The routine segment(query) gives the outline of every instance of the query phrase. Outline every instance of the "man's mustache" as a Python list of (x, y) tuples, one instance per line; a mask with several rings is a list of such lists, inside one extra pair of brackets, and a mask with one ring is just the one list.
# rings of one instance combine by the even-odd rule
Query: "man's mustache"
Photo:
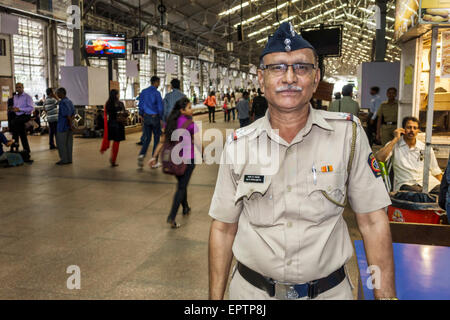
[(280, 87), (276, 89), (276, 91), (277, 93), (285, 91), (293, 91), (302, 92), (304, 88), (293, 85), (288, 85), (286, 86)]

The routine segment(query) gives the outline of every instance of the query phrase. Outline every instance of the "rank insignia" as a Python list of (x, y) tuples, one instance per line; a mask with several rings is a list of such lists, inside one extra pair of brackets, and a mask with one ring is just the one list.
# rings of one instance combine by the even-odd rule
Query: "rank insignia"
[(370, 153), (368, 159), (368, 163), (370, 167), (376, 178), (380, 177), (381, 175), (381, 171), (380, 167), (373, 154), (374, 153)]
[(333, 171), (333, 167), (330, 165), (325, 166), (321, 167), (321, 172), (331, 172)]

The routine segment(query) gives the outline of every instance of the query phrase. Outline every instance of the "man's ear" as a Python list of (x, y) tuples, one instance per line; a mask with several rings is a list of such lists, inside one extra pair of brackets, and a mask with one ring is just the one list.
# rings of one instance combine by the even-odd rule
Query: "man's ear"
[(262, 70), (258, 69), (258, 81), (261, 91), (264, 91), (264, 75)]

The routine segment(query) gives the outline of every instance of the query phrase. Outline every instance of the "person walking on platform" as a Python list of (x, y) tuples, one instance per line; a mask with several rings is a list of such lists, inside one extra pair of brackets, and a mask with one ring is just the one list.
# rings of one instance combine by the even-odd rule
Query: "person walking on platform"
[(352, 85), (345, 85), (342, 89), (342, 98), (338, 100), (336, 100), (332, 102), (328, 111), (335, 112), (339, 112), (350, 113), (357, 117), (360, 109), (358, 102), (352, 99), (353, 87)]
[(230, 97), (229, 93), (226, 93), (224, 97), (223, 107), (224, 113), (224, 122), (229, 122), (230, 120), (230, 107), (231, 109), (230, 101)]
[(377, 116), (378, 117), (377, 124), (377, 133), (376, 138), (383, 146), (395, 138), (394, 132), (397, 128), (398, 108), (398, 102), (396, 99), (397, 93), (397, 89), (392, 87), (387, 90), (388, 101), (381, 104), (378, 111)]
[(208, 109), (209, 123), (211, 123), (211, 114), (212, 116), (212, 122), (215, 123), (215, 109), (217, 105), (215, 94), (214, 90), (213, 92), (212, 90), (209, 95), (204, 102)]
[(232, 92), (230, 96), (230, 100), (229, 98), (230, 104), (230, 113), (232, 113), (233, 117), (233, 121), (235, 121), (236, 116), (235, 118), (236, 101), (234, 92)]
[(186, 97), (186, 95), (182, 92), (180, 90), (181, 85), (180, 80), (176, 79), (172, 79), (171, 82), (171, 86), (172, 90), (171, 92), (166, 94), (163, 101), (164, 105), (164, 116), (163, 121), (167, 123), (167, 119), (171, 112), (176, 102), (180, 99), (184, 97)]
[[(183, 216), (188, 216), (191, 211), (187, 199), (187, 189), (190, 179), (195, 168), (194, 157), (194, 147), (201, 151), (203, 146), (194, 144), (194, 141), (200, 141), (200, 137), (196, 137), (199, 133), (199, 129), (192, 120), (193, 112), (192, 105), (189, 99), (184, 97), (177, 101), (171, 113), (168, 118), (163, 138), (155, 152), (155, 157), (148, 164), (153, 167), (156, 163), (156, 158), (161, 152), (164, 141), (170, 141), (175, 130), (184, 129), (189, 137), (182, 136), (183, 141), (179, 142), (182, 144), (182, 150), (180, 154), (183, 162), (187, 164), (184, 174), (180, 176), (176, 176), (178, 182), (171, 209), (166, 223), (170, 224), (171, 228), (179, 228), (180, 224), (176, 222), (176, 218), (178, 210), (181, 204), (183, 211)], [(184, 152), (185, 150), (190, 150), (186, 155)]]
[(26, 128), (26, 123), (31, 120), (31, 115), (34, 109), (33, 105), (33, 101), (30, 95), (26, 94), (24, 91), (24, 87), (22, 83), (16, 83), (16, 93), (13, 99), (13, 107), (12, 109), (15, 113), (15, 117), (13, 123), (13, 139), (17, 145), (20, 136), (20, 142), (21, 140), (23, 150), (29, 155), (31, 152), (29, 144), (27, 137)]
[(75, 109), (72, 101), (67, 98), (67, 94), (65, 88), (61, 88), (57, 89), (56, 94), (60, 100), (59, 105), (58, 115), (57, 132), (56, 138), (57, 144), (60, 160), (55, 164), (60, 165), (66, 165), (72, 163), (73, 140), (73, 130), (74, 132), (73, 122), (75, 113)]
[[(260, 58), (261, 64), (258, 73), (260, 88), (264, 91), (269, 107), (265, 117), (242, 129), (238, 129), (228, 138), (223, 151), (209, 214), (212, 218), (209, 240), (209, 299), (223, 299), (230, 275), (229, 300), (299, 299), (336, 300), (353, 299), (352, 286), (346, 266), (353, 254), (354, 249), (343, 215), (347, 201), (356, 214), (356, 220), (363, 239), (368, 265), (377, 266), (380, 281), (373, 291), (376, 299), (396, 299), (393, 253), (389, 222), (385, 209), (391, 202), (361, 123), (356, 117), (311, 108), (310, 101), (320, 82), (319, 59), (315, 49), (294, 30), (292, 24), (287, 22), (281, 24), (273, 36), (269, 38)], [(254, 157), (261, 152), (261, 144), (264, 151), (271, 150), (271, 156)], [(233, 257), (237, 260), (235, 269), (231, 271)]]
[(54, 92), (52, 88), (48, 88), (46, 91), (47, 96), (44, 102), (43, 107), (47, 114), (47, 119), (49, 130), (49, 146), (50, 150), (56, 149), (55, 138), (57, 133), (58, 111), (58, 102), (57, 97)]
[(249, 94), (246, 90), (243, 94), (243, 96), (239, 101), (236, 106), (236, 109), (238, 113), (238, 117), (240, 124), (241, 128), (246, 126), (250, 124), (250, 117), (249, 98)]
[(367, 126), (367, 133), (369, 141), (371, 148), (373, 144), (376, 137), (377, 125), (378, 118), (377, 115), (379, 109), (382, 102), (382, 100), (379, 94), (380, 88), (378, 87), (373, 87), (370, 89), (370, 93), (372, 97), (370, 101), (369, 108), (369, 114)]
[[(153, 158), (155, 150), (159, 142), (161, 134), (161, 128), (164, 115), (164, 107), (161, 93), (157, 90), (160, 85), (160, 78), (154, 75), (151, 79), (151, 86), (143, 90), (140, 95), (139, 106), (139, 115), (143, 118), (144, 136), (144, 140), (138, 159), (138, 165), (141, 169), (143, 166), (143, 162), (147, 152), (153, 133), (154, 137), (154, 142), (152, 154)], [(159, 162), (154, 166), (159, 167)]]
[(125, 127), (124, 123), (120, 119), (127, 116), (127, 113), (124, 104), (120, 100), (120, 92), (114, 89), (110, 91), (110, 95), (108, 100), (105, 105), (104, 110), (104, 134), (100, 151), (102, 154), (109, 148), (111, 139), (113, 142), (114, 140), (111, 152), (111, 156), (110, 161), (111, 167), (115, 167), (119, 165), (116, 162), (119, 150), (120, 142), (125, 140)]
[(262, 97), (262, 93), (260, 88), (259, 87), (257, 93), (259, 94), (254, 98), (252, 104), (251, 115), (252, 121), (255, 121), (265, 116), (268, 106), (267, 101), (263, 95)]

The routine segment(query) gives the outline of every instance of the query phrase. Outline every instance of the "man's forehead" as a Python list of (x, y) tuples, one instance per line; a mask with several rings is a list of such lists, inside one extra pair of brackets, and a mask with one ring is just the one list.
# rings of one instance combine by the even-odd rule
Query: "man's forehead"
[(416, 122), (411, 120), (408, 120), (406, 124), (406, 127), (411, 126), (417, 127), (420, 125)]
[(314, 65), (315, 60), (313, 51), (311, 49), (305, 48), (304, 49), (300, 49), (289, 52), (276, 52), (270, 53), (264, 56), (264, 60), (266, 64), (269, 60), (271, 62), (281, 60), (286, 60), (293, 61), (298, 60), (302, 62), (309, 63), (313, 63)]

